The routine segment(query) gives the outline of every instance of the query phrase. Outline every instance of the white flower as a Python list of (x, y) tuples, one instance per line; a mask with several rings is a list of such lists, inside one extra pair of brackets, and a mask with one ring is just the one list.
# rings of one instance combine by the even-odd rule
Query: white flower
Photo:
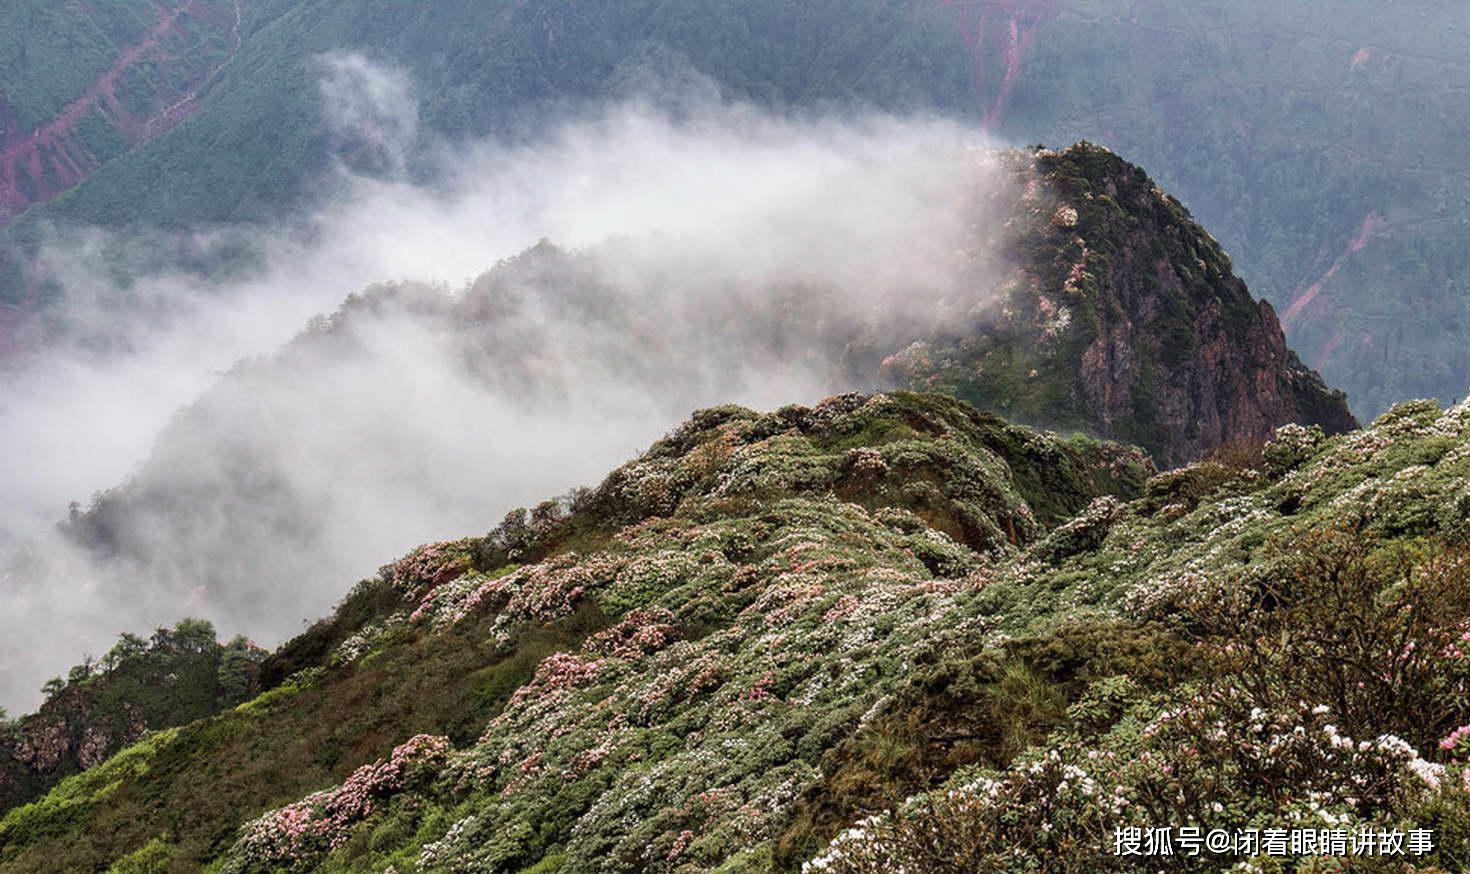
[(1408, 769), (1422, 780), (1432, 789), (1438, 789), (1445, 770), (1443, 765), (1431, 763), (1417, 757), (1406, 764)]

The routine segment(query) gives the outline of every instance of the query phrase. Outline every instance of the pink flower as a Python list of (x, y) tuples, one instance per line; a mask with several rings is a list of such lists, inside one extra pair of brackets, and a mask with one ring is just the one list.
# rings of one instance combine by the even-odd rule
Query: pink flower
[(773, 694), (771, 688), (774, 684), (774, 679), (772, 671), (765, 671), (756, 682), (748, 694), (749, 700), (761, 700), (772, 698)]
[(1466, 724), (1456, 729), (1449, 735), (1440, 741), (1439, 745), (1442, 750), (1449, 751), (1456, 749), (1462, 740), (1470, 737), (1470, 724)]

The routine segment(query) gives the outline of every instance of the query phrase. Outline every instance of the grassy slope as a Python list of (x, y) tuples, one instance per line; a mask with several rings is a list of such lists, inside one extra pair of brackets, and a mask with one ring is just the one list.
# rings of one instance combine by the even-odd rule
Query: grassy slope
[[(791, 408), (765, 417), (734, 408), (710, 411), (582, 499), (570, 518), (540, 517), (521, 539), (509, 525), (487, 539), (439, 549), (431, 560), (406, 563), (385, 582), (364, 583), (331, 621), (283, 648), (266, 668), (268, 678), (324, 663), (249, 706), (178, 730), (177, 741), (150, 753), (148, 776), (90, 795), (77, 788), (97, 779), (88, 772), (37, 804), (13, 812), (0, 828), (0, 868), (45, 870), (75, 827), (86, 834), (63, 857), (81, 868), (114, 858), (162, 835), (183, 858), (210, 859), (229, 847), (242, 812), (263, 810), (335, 781), (416, 730), (443, 733), (467, 747), (549, 652), (579, 647), (585, 638), (638, 608), (662, 607), (684, 663), (698, 649), (726, 692), (690, 704), (709, 717), (729, 698), (739, 699), (756, 663), (740, 656), (744, 607), (795, 596), (801, 606), (823, 574), (840, 572), (832, 588), (861, 591), (870, 581), (898, 587), (964, 571), (977, 556), (938, 529), (1003, 555), (1043, 531), (1022, 498), (1044, 477), (1058, 487), (1046, 496), (1057, 512), (1072, 512), (1100, 491), (1137, 492), (1143, 473), (1139, 454), (1119, 448), (1063, 441), (1008, 426), (938, 396), (901, 395), (868, 403), (843, 397), (813, 411)], [(439, 586), (434, 616), (454, 614), (454, 595), (499, 578), (525, 592), (502, 611), (471, 611), (459, 622), (385, 620), (414, 606), (445, 563), (464, 571), (471, 553), (482, 570)], [(806, 744), (808, 761), (841, 732), (858, 704), (850, 701), (813, 723), (807, 713), (791, 730), (817, 733)], [(628, 740), (663, 755), (672, 751), (669, 721), (694, 718), (665, 703)], [(560, 589), (579, 552), (605, 575), (580, 596)], [(511, 549), (541, 562), (504, 577)], [(864, 446), (881, 446), (887, 461), (865, 467)], [(564, 812), (546, 821), (565, 823), (583, 802), (563, 798)], [(1009, 470), (1021, 471), (1029, 482), (1010, 485)], [(838, 503), (829, 491), (867, 505)], [(555, 836), (549, 831), (521, 854)], [(342, 648), (353, 634), (365, 643)], [(724, 496), (713, 495), (724, 473)]]

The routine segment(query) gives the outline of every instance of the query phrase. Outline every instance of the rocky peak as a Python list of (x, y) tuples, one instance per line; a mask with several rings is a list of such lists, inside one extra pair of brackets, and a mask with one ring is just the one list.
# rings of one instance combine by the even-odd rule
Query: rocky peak
[(1156, 186), (1144, 171), (1103, 148), (1083, 141), (1063, 151), (1039, 149), (1008, 156), (1020, 180), (1006, 214), (1014, 272), (1000, 288), (998, 304), (978, 323), (914, 344), (886, 365), (904, 383), (938, 387), (1022, 421), (1087, 431), (1148, 448), (1163, 465), (1179, 465), (1225, 445), (1262, 441), (1283, 423), (1315, 424), (1334, 434), (1357, 427), (1342, 393), (1333, 391), (1286, 346), (1284, 333), (1270, 304), (1254, 299), (1243, 281), (1233, 274), (1229, 257), (1179, 202)]

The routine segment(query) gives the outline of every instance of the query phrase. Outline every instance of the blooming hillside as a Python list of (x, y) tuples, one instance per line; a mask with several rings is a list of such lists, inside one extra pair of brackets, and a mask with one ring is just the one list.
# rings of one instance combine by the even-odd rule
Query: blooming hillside
[[(1239, 452), (1154, 477), (1137, 451), (1015, 427), (942, 395), (849, 395), (763, 415), (733, 406), (704, 411), (593, 490), (513, 514), (489, 536), (424, 546), (357, 587), (337, 611), (263, 664), (264, 695), (226, 713), (153, 736), (0, 820), (0, 870), (418, 871), (551, 872), (1118, 870), (1157, 870), (1159, 859), (1114, 856), (1117, 827), (1379, 829), (1434, 833), (1434, 848), (1410, 859), (1421, 870), (1464, 870), (1470, 838), (1470, 801), (1461, 775), (1470, 719), (1470, 572), (1461, 549), (1470, 515), (1470, 406), (1400, 405), (1366, 430), (1335, 438), (1290, 426), (1257, 453)], [(1166, 859), (1168, 869), (1223, 870), (1235, 859)]]

